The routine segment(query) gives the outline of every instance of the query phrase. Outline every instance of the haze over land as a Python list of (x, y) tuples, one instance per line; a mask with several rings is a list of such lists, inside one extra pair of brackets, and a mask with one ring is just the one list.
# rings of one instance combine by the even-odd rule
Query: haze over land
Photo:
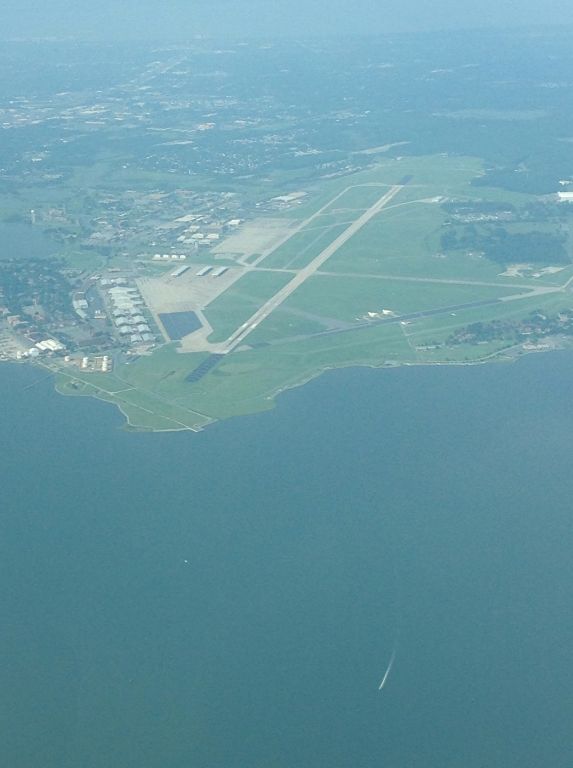
[(24, 0), (16, 5), (4, 2), (1, 37), (75, 37), (81, 39), (117, 40), (122, 39), (165, 39), (184, 40), (195, 35), (268, 36), (310, 36), (364, 34), (382, 34), (398, 32), (427, 32), (432, 30), (489, 27), (504, 27), (573, 24), (573, 8), (564, 0), (548, 0), (544, 3), (522, 0), (498, 2), (491, 0), (474, 3), (445, 0), (429, 3), (419, 0), (357, 0), (353, 2), (346, 0), (294, 0), (290, 2), (257, 0), (170, 0), (159, 4), (153, 0), (125, 0), (121, 2), (106, 0), (101, 2), (61, 0), (39, 3), (34, 0)]

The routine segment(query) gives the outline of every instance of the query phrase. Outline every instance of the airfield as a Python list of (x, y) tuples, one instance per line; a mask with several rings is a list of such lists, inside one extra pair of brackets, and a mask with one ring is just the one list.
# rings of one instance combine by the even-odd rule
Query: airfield
[[(394, 185), (390, 187), (374, 185), (366, 189), (378, 198), (356, 218), (353, 218), (360, 209), (343, 207), (345, 196), (362, 192), (362, 186), (349, 186), (317, 212), (295, 227), (280, 227), (281, 237), (249, 265), (244, 264), (245, 253), (241, 253), (238, 259), (240, 266), (226, 268), (224, 274), (214, 276), (213, 270), (202, 274), (207, 267), (195, 265), (183, 274), (170, 273), (160, 278), (145, 278), (138, 281), (138, 286), (159, 327), (164, 329), (166, 341), (174, 340), (165, 329), (162, 317), (171, 313), (194, 313), (200, 323), (200, 327), (180, 339), (182, 352), (207, 352), (215, 354), (228, 354), (245, 342), (250, 334), (310, 278), (346, 243), (375, 216), (403, 189), (403, 185)], [(221, 342), (209, 341), (215, 329), (209, 321), (209, 306), (214, 304), (219, 297), (227, 295), (230, 288), (239, 281), (242, 290), (247, 283), (252, 284), (253, 276), (261, 275), (265, 276), (278, 275), (278, 282), (286, 283), (270, 295), (252, 315)], [(277, 258), (283, 245), (291, 247), (296, 235), (309, 236), (313, 238), (282, 266), (266, 267), (270, 257)], [(323, 218), (337, 215), (349, 221), (335, 224), (322, 224)], [(235, 242), (229, 248), (237, 249), (239, 243)], [(293, 265), (295, 260), (299, 265), (297, 269)], [(249, 238), (248, 247), (253, 247)]]
[[(472, 157), (433, 157), (388, 159), (368, 171), (321, 182), (319, 189), (283, 215), (252, 221), (218, 245), (206, 258), (203, 253), (181, 274), (166, 273), (139, 279), (138, 287), (164, 336), (164, 345), (156, 352), (117, 369), (113, 374), (73, 383), (61, 373), (59, 389), (70, 394), (92, 394), (118, 404), (134, 429), (201, 429), (213, 420), (272, 407), (274, 397), (282, 390), (299, 384), (328, 369), (350, 365), (455, 364), (501, 359), (508, 350), (501, 339), (478, 345), (443, 346), (450, 333), (473, 322), (524, 317), (533, 310), (559, 311), (573, 305), (570, 289), (573, 267), (535, 271), (524, 265), (505, 269), (475, 253), (442, 253), (440, 239), (446, 217), (442, 203), (449, 200), (506, 201), (517, 207), (529, 204), (533, 197), (471, 184), (482, 172), (481, 163)], [(169, 316), (189, 320), (188, 333), (169, 331)]]

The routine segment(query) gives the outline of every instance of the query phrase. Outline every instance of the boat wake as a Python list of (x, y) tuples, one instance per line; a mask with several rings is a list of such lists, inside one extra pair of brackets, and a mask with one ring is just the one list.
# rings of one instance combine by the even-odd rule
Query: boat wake
[(396, 654), (396, 647), (394, 647), (391, 657), (383, 677), (380, 683), (378, 690), (382, 690), (384, 687), (387, 681), (393, 666), (395, 660)]

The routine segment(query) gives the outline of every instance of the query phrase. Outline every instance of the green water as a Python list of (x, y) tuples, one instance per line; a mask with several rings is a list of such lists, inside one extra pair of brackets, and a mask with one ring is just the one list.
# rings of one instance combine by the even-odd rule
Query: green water
[[(137, 435), (120, 431), (120, 415), (96, 401), (58, 397), (37, 370), (0, 366), (2, 433), (0, 536), (1, 599), (0, 652), (0, 765), (12, 768), (402, 768), (569, 768), (573, 763), (572, 583), (573, 569), (573, 451), (573, 355), (532, 356), (513, 366), (338, 371), (280, 398), (276, 411), (220, 424), (202, 434)], [(382, 692), (377, 689), (394, 648), (395, 662)]]

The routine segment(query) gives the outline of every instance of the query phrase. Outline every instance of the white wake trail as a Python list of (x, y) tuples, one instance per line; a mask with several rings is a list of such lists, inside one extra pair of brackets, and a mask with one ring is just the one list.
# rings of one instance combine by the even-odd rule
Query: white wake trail
[(396, 655), (396, 648), (394, 648), (389, 662), (383, 677), (379, 686), (378, 690), (382, 690), (390, 674)]

